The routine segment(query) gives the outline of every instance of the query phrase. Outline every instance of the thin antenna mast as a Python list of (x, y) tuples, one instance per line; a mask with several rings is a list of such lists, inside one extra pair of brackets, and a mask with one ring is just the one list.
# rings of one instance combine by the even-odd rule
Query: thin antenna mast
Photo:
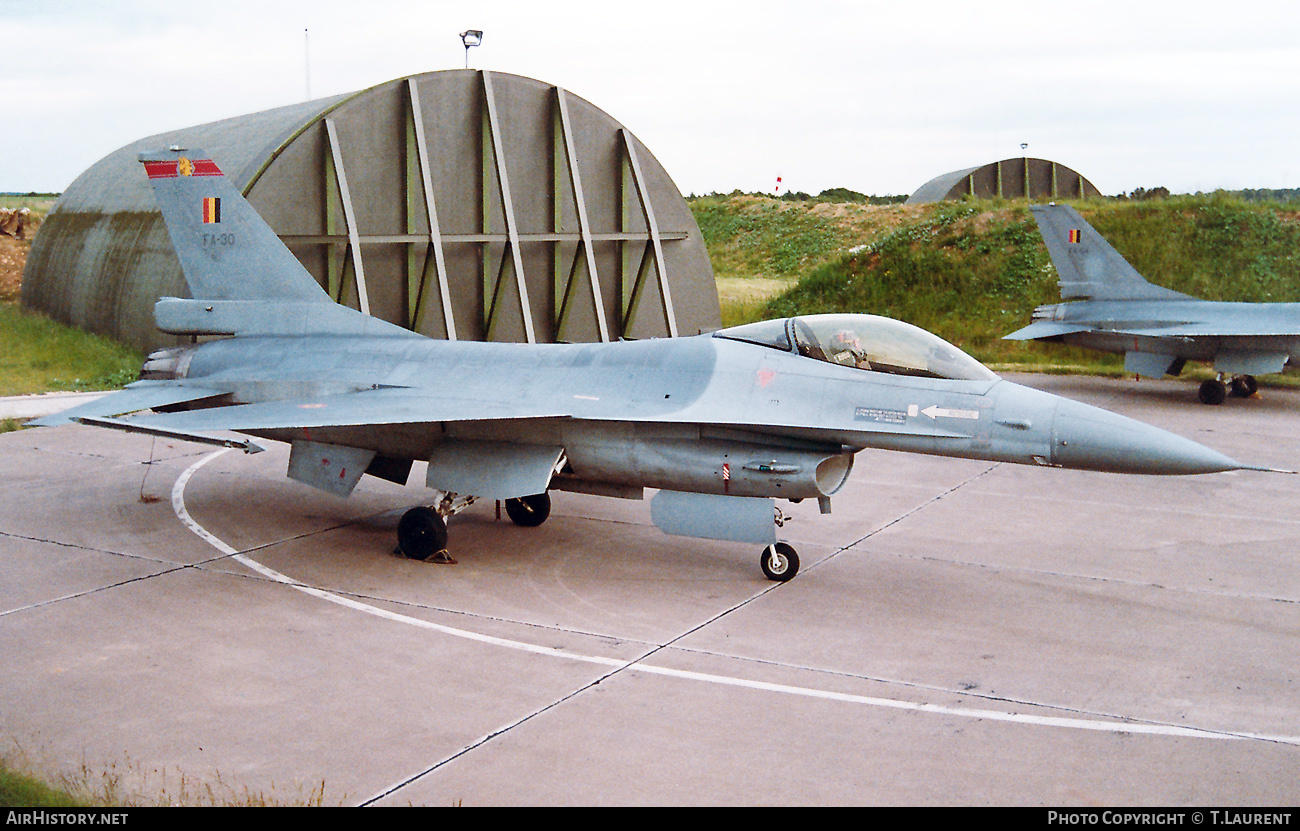
[(310, 68), (310, 52), (309, 29), (304, 27), (304, 72), (305, 94), (305, 100), (311, 100)]

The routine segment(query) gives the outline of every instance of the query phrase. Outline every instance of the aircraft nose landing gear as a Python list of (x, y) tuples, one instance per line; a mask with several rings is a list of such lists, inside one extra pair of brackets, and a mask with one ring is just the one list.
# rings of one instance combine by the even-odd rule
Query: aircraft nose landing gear
[(760, 564), (764, 573), (769, 579), (780, 582), (790, 581), (797, 573), (800, 565), (798, 556), (793, 547), (783, 542), (778, 542), (766, 547), (763, 551), (760, 558)]

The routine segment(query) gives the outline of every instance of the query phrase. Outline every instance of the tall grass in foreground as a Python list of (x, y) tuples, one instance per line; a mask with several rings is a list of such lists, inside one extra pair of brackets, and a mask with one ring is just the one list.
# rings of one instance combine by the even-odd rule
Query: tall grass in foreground
[(218, 773), (206, 780), (188, 776), (178, 771), (146, 769), (134, 764), (111, 764), (102, 770), (83, 764), (75, 773), (58, 775), (54, 780), (45, 780), (30, 771), (20, 750), (18, 756), (0, 757), (0, 807), (162, 807), (166, 806), (237, 807), (276, 807), (280, 806), (317, 807), (337, 803), (327, 802), (325, 782), (285, 789), (273, 787), (270, 792), (257, 791), (227, 781)]
[(63, 808), (82, 807), (88, 804), (66, 790), (49, 785), (33, 777), (12, 769), (6, 764), (0, 761), (0, 807), (22, 807)]

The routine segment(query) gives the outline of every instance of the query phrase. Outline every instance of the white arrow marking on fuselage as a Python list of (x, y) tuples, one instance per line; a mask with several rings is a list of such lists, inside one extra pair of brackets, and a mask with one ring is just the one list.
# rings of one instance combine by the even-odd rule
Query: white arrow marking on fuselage
[(941, 408), (936, 405), (933, 405), (920, 411), (933, 419), (940, 417), (957, 418), (975, 420), (979, 419), (979, 412), (976, 410), (961, 410)]

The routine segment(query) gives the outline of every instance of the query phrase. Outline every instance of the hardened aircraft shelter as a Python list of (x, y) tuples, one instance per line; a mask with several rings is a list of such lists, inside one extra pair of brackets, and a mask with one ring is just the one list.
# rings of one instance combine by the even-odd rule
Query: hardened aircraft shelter
[(1012, 158), (937, 176), (922, 186), (908, 198), (907, 204), (918, 204), (957, 199), (967, 196), (982, 198), (1072, 199), (1101, 196), (1099, 189), (1077, 171), (1053, 161), (1035, 158)]
[(406, 77), (368, 89), (143, 138), (106, 156), (73, 181), (35, 239), (24, 277), (22, 303), (66, 322), (147, 349), (176, 344), (154, 328), (153, 305), (159, 296), (189, 297), (183, 276), (137, 155), (171, 145), (199, 149), (210, 155), (336, 301), (435, 338), (527, 342), (589, 342), (696, 334), (720, 326), (718, 299), (705, 246), (687, 204), (665, 170), (637, 138), (605, 112), (560, 87), (510, 74), (457, 69)]

